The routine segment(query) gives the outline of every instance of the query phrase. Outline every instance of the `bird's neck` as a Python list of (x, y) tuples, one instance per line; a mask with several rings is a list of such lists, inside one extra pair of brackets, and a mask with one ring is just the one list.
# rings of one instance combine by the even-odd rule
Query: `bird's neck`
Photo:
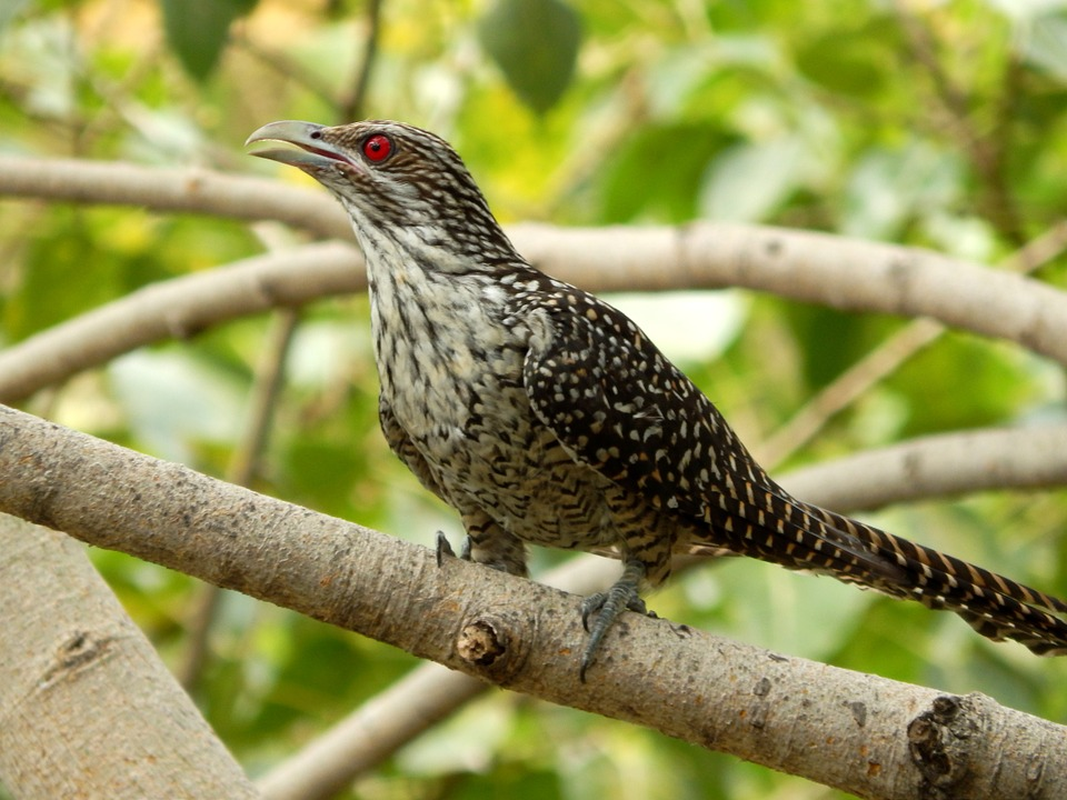
[[(501, 279), (502, 267), (490, 268), (424, 241), (414, 245), (379, 230), (357, 231), (367, 260), (374, 349), (383, 396), (391, 403), (398, 418), (413, 433), (424, 424), (445, 422), (462, 427), (469, 413), (470, 387), (479, 385), (500, 361), (493, 348), (517, 354), (522, 345), (511, 340), (521, 332), (504, 322), (509, 313), (511, 293)], [(509, 363), (508, 371), (522, 367)]]

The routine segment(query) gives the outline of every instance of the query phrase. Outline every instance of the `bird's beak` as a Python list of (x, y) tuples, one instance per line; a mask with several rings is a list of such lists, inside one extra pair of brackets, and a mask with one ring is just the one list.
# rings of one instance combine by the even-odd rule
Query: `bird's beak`
[(355, 167), (348, 156), (335, 147), (322, 140), (320, 133), (326, 126), (304, 121), (286, 120), (269, 123), (254, 131), (245, 142), (246, 146), (258, 142), (270, 141), (290, 144), (301, 149), (275, 148), (251, 152), (250, 155), (268, 159), (293, 166), (312, 173), (334, 166), (339, 162)]

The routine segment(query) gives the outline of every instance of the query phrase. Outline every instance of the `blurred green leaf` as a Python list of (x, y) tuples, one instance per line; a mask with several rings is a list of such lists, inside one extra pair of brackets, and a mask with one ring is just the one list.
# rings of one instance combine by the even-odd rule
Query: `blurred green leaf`
[(216, 65), (227, 40), (230, 25), (237, 18), (252, 10), (258, 0), (160, 0), (163, 12), (165, 29), (168, 43), (190, 75), (200, 82), (206, 80)]
[(1024, 57), (1044, 70), (1062, 83), (1067, 83), (1067, 13), (1060, 11), (1037, 16), (1031, 22), (1022, 49)]
[(884, 18), (875, 18), (871, 23), (859, 30), (849, 31), (835, 30), (824, 35), (804, 40), (795, 55), (798, 69), (806, 78), (835, 93), (857, 97), (869, 97), (881, 91), (887, 82), (894, 78), (893, 66), (895, 59), (893, 47), (897, 44), (896, 27)]
[(30, 231), (24, 268), (10, 289), (9, 302), (5, 308), (4, 329), (13, 342), (95, 306), (120, 294), (129, 286), (129, 278), (143, 266), (143, 254), (136, 245), (126, 248), (119, 243), (122, 239), (138, 240), (143, 230), (138, 220), (129, 216), (106, 211), (101, 214), (87, 214), (77, 209), (59, 208), (49, 215), (39, 219)]
[(478, 29), (482, 44), (503, 72), (509, 84), (524, 103), (539, 114), (543, 114), (557, 103), (571, 81), (581, 38), (581, 26), (579, 17), (570, 6), (558, 0), (500, 0), (481, 20)]
[(715, 220), (753, 222), (765, 220), (778, 208), (799, 185), (806, 156), (804, 143), (798, 136), (787, 136), (764, 142), (735, 145), (716, 157), (707, 170), (699, 198), (701, 215)]
[(728, 141), (722, 131), (707, 123), (677, 123), (661, 125), (647, 125), (638, 130), (613, 152), (606, 165), (602, 179), (602, 219), (606, 222), (627, 222), (636, 219), (654, 219), (658, 221), (680, 222), (692, 218), (696, 211), (696, 199), (702, 173), (709, 159)]
[(0, 32), (2, 32), (8, 23), (13, 20), (25, 8), (29, 7), (29, 0), (6, 0), (6, 2), (0, 4)]
[(289, 489), (300, 502), (328, 513), (343, 513), (347, 496), (366, 469), (365, 460), (350, 442), (335, 437), (318, 438), (306, 433), (303, 437), (292, 442), (286, 454), (287, 482)]
[[(907, 436), (917, 436), (949, 429), (963, 429), (997, 424), (1005, 420), (1012, 421), (1040, 397), (1039, 387), (1028, 379), (1026, 361), (1018, 352), (999, 348), (991, 348), (981, 340), (969, 335), (950, 333), (907, 363), (888, 381), (888, 385), (913, 397), (913, 411), (903, 434)], [(951, 402), (925, 401), (929, 399), (952, 397)]]
[(844, 312), (811, 304), (784, 303), (773, 301), (781, 318), (789, 327), (797, 342), (801, 344), (803, 373), (810, 388), (820, 388), (836, 378), (879, 342), (896, 324), (881, 318)]

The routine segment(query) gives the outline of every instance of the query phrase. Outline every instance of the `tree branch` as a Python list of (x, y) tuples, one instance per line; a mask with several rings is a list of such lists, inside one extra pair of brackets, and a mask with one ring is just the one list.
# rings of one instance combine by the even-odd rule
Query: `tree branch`
[(337, 204), (324, 192), (288, 186), (278, 181), (229, 174), (195, 168), (153, 168), (128, 163), (73, 159), (18, 158), (0, 156), (0, 195), (80, 203), (142, 206), (151, 210), (203, 214), (250, 221), (265, 219), (277, 220), (326, 238), (354, 239), (350, 222)]
[[(931, 317), (964, 330), (1012, 341), (1067, 364), (1067, 294), (1031, 279), (970, 264), (918, 249), (849, 240), (835, 236), (752, 226), (705, 223), (686, 227), (574, 229), (528, 224), (509, 229), (519, 249), (544, 271), (590, 289), (631, 291), (742, 286), (839, 308)], [(230, 266), (149, 286), (0, 352), (0, 400), (11, 402), (138, 346), (169, 337), (188, 336), (208, 326), (280, 305), (295, 306), (323, 296), (362, 290), (366, 285), (362, 258), (354, 246), (326, 242), (247, 259)]]
[(0, 514), (0, 540), (4, 556), (0, 561), (4, 622), (0, 629), (0, 783), (17, 798), (106, 797), (115, 800), (140, 800), (147, 797), (253, 798), (259, 796), (240, 768), (160, 660), (149, 641), (128, 616), (87, 559), (84, 548), (70, 538)]
[(381, 14), (382, 0), (368, 0), (366, 11), (366, 33), (363, 39), (363, 55), (356, 69), (352, 88), (342, 98), (339, 104), (339, 124), (362, 118), (372, 70), (376, 60), (381, 29)]
[[(10, 409), (0, 410), (0, 508), (104, 547), (121, 550), (381, 640), (462, 671), (544, 699), (659, 729), (668, 734), (867, 797), (918, 798), (934, 784), (958, 795), (1058, 797), (1067, 793), (1067, 739), (1064, 729), (974, 695), (961, 698), (759, 650), (664, 621), (627, 614), (608, 640), (588, 685), (579, 683), (575, 660), (584, 640), (576, 598), (541, 585), (450, 558), (440, 570), (428, 549), (211, 479), (180, 466), (144, 456)], [(943, 745), (952, 736), (967, 749), (958, 752)], [(809, 758), (815, 746), (826, 758)]]
[(899, 502), (953, 496), (987, 490), (1059, 488), (1067, 484), (1067, 424), (1024, 428), (989, 429), (933, 435), (811, 466), (785, 477), (781, 481), (789, 491), (823, 506), (837, 509), (868, 510)]
[[(819, 505), (840, 510), (870, 510), (903, 500), (913, 501), (986, 489), (1028, 489), (1067, 484), (1067, 425), (1025, 429), (998, 429), (932, 436), (815, 465), (786, 475), (780, 480), (791, 492)], [(267, 800), (318, 800), (327, 798), (487, 688), (474, 679), (428, 663), (360, 707), (293, 757), (277, 765), (257, 783)], [(603, 559), (576, 558), (541, 578), (544, 583), (581, 596), (603, 589), (616, 577), (617, 567), (608, 570)], [(693, 558), (676, 567), (675, 573), (698, 563)]]
[(283, 306), (297, 306), (325, 296), (352, 292), (366, 285), (361, 258), (356, 247), (333, 242), (254, 257), (208, 273), (195, 274), (142, 288), (120, 299), (40, 333), (0, 353), (0, 398), (11, 401), (25, 397), (42, 388), (140, 346), (170, 338), (185, 338), (221, 322)]

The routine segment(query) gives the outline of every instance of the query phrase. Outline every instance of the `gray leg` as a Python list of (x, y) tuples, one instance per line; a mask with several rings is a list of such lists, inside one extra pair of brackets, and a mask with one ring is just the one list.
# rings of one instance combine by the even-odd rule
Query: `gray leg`
[[(587, 669), (592, 663), (605, 635), (619, 615), (625, 610), (629, 610), (644, 614), (648, 613), (644, 602), (639, 595), (639, 588), (646, 575), (646, 565), (638, 559), (630, 558), (625, 564), (623, 573), (619, 580), (605, 592), (597, 593), (586, 598), (582, 603), (581, 612), (583, 626), (590, 634), (581, 662), (579, 674), (580, 680), (584, 682)], [(595, 613), (597, 617), (590, 628), (590, 617)]]

